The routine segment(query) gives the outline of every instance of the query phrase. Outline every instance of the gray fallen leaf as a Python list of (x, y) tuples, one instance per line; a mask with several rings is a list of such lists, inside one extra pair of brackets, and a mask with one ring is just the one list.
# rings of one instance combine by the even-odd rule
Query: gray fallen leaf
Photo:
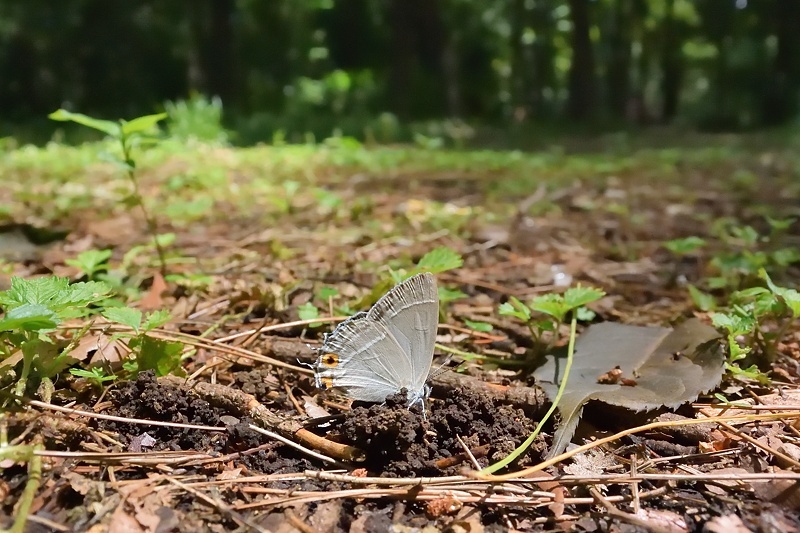
[[(716, 340), (719, 336), (716, 330), (696, 319), (689, 319), (674, 329), (658, 327), (644, 327), (606, 322), (590, 326), (576, 342), (574, 360), (565, 391), (558, 406), (561, 422), (554, 436), (553, 444), (547, 455), (549, 459), (563, 452), (574, 434), (585, 403), (592, 399), (638, 411), (650, 410), (664, 406), (675, 408), (686, 402), (695, 400), (699, 394), (715, 388), (721, 381), (725, 356)], [(552, 401), (556, 395), (567, 357), (548, 356), (546, 363), (534, 372), (539, 385)], [(599, 383), (598, 379), (616, 368), (630, 386), (620, 383)]]

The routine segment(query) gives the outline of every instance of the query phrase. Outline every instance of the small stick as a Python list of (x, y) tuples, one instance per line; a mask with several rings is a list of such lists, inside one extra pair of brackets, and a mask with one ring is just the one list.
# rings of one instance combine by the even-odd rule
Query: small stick
[(334, 442), (319, 436), (303, 428), (299, 421), (282, 418), (265, 407), (253, 396), (227, 386), (202, 382), (187, 384), (183, 379), (173, 376), (160, 377), (159, 382), (166, 383), (174, 387), (197, 394), (209, 403), (244, 414), (254, 419), (259, 425), (284, 437), (295, 440), (336, 459), (350, 462), (361, 461), (365, 457), (363, 452), (355, 447)]

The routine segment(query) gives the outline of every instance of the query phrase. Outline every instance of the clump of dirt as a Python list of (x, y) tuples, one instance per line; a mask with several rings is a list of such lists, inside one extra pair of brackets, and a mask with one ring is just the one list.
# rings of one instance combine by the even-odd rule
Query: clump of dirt
[[(159, 382), (152, 371), (140, 373), (135, 381), (121, 383), (118, 388), (110, 392), (109, 398), (116, 408), (108, 413), (121, 417), (178, 423), (214, 426), (223, 426), (220, 417), (226, 414), (211, 406), (207, 401), (188, 395), (184, 392), (167, 384)], [(221, 434), (202, 431), (160, 426), (143, 426), (104, 420), (97, 420), (98, 429), (116, 432), (121, 442), (130, 445), (134, 438), (145, 432), (154, 439), (153, 450), (193, 450), (223, 451), (224, 443)]]
[[(337, 430), (339, 439), (365, 450), (367, 457), (364, 467), (378, 475), (394, 477), (431, 476), (457, 474), (464, 465), (462, 461), (448, 461), (451, 457), (464, 452), (457, 436), (472, 450), (487, 446), (479, 461), (484, 466), (503, 457), (519, 445), (534, 430), (535, 422), (526, 417), (522, 411), (506, 405), (497, 405), (485, 396), (465, 388), (457, 388), (444, 399), (431, 401), (426, 419), (418, 407), (407, 408), (407, 402), (403, 393), (388, 397), (385, 404), (366, 407), (355, 407)], [(541, 439), (527, 454), (537, 458), (545, 446)]]
[(147, 433), (154, 441), (148, 449), (153, 451), (168, 450), (193, 450), (223, 454), (245, 452), (240, 457), (241, 463), (254, 472), (263, 473), (295, 472), (318, 467), (294, 449), (277, 442), (270, 442), (266, 437), (248, 428), (252, 421), (246, 417), (237, 418), (235, 413), (230, 413), (194, 396), (157, 379), (152, 372), (142, 372), (135, 381), (124, 383), (109, 395), (115, 407), (106, 413), (122, 417), (211, 426), (226, 427), (225, 432), (157, 426), (143, 426), (106, 420), (97, 420), (98, 429), (115, 432), (117, 439), (131, 449), (142, 441), (141, 436)]

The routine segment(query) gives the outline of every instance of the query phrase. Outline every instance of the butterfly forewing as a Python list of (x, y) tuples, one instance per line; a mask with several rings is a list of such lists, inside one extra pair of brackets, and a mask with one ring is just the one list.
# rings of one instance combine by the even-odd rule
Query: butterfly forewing
[(411, 369), (410, 383), (406, 385), (411, 393), (418, 393), (424, 385), (431, 367), (438, 324), (438, 291), (435, 278), (431, 273), (423, 273), (412, 277), (395, 287), (377, 302), (367, 314), (367, 319), (380, 323), (390, 332), (406, 356)]

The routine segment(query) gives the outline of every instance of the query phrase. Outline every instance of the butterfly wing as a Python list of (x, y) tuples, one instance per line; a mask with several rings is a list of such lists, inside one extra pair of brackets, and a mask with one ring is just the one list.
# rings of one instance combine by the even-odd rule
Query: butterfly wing
[(407, 387), (410, 397), (420, 397), (431, 368), (438, 323), (439, 308), (438, 293), (435, 276), (430, 273), (423, 273), (414, 276), (397, 285), (379, 300), (366, 315), (367, 319), (381, 325), (390, 332), (396, 342), (402, 350), (410, 369), (401, 382), (401, 387)]
[(331, 334), (327, 335), (320, 350), (320, 355), (314, 367), (317, 387), (325, 389), (336, 388), (352, 399), (371, 402), (383, 402), (387, 396), (399, 392), (401, 388), (410, 386), (401, 382), (403, 377), (413, 375), (409, 359), (390, 331), (381, 323), (368, 318), (367, 314), (361, 313), (341, 323)]

